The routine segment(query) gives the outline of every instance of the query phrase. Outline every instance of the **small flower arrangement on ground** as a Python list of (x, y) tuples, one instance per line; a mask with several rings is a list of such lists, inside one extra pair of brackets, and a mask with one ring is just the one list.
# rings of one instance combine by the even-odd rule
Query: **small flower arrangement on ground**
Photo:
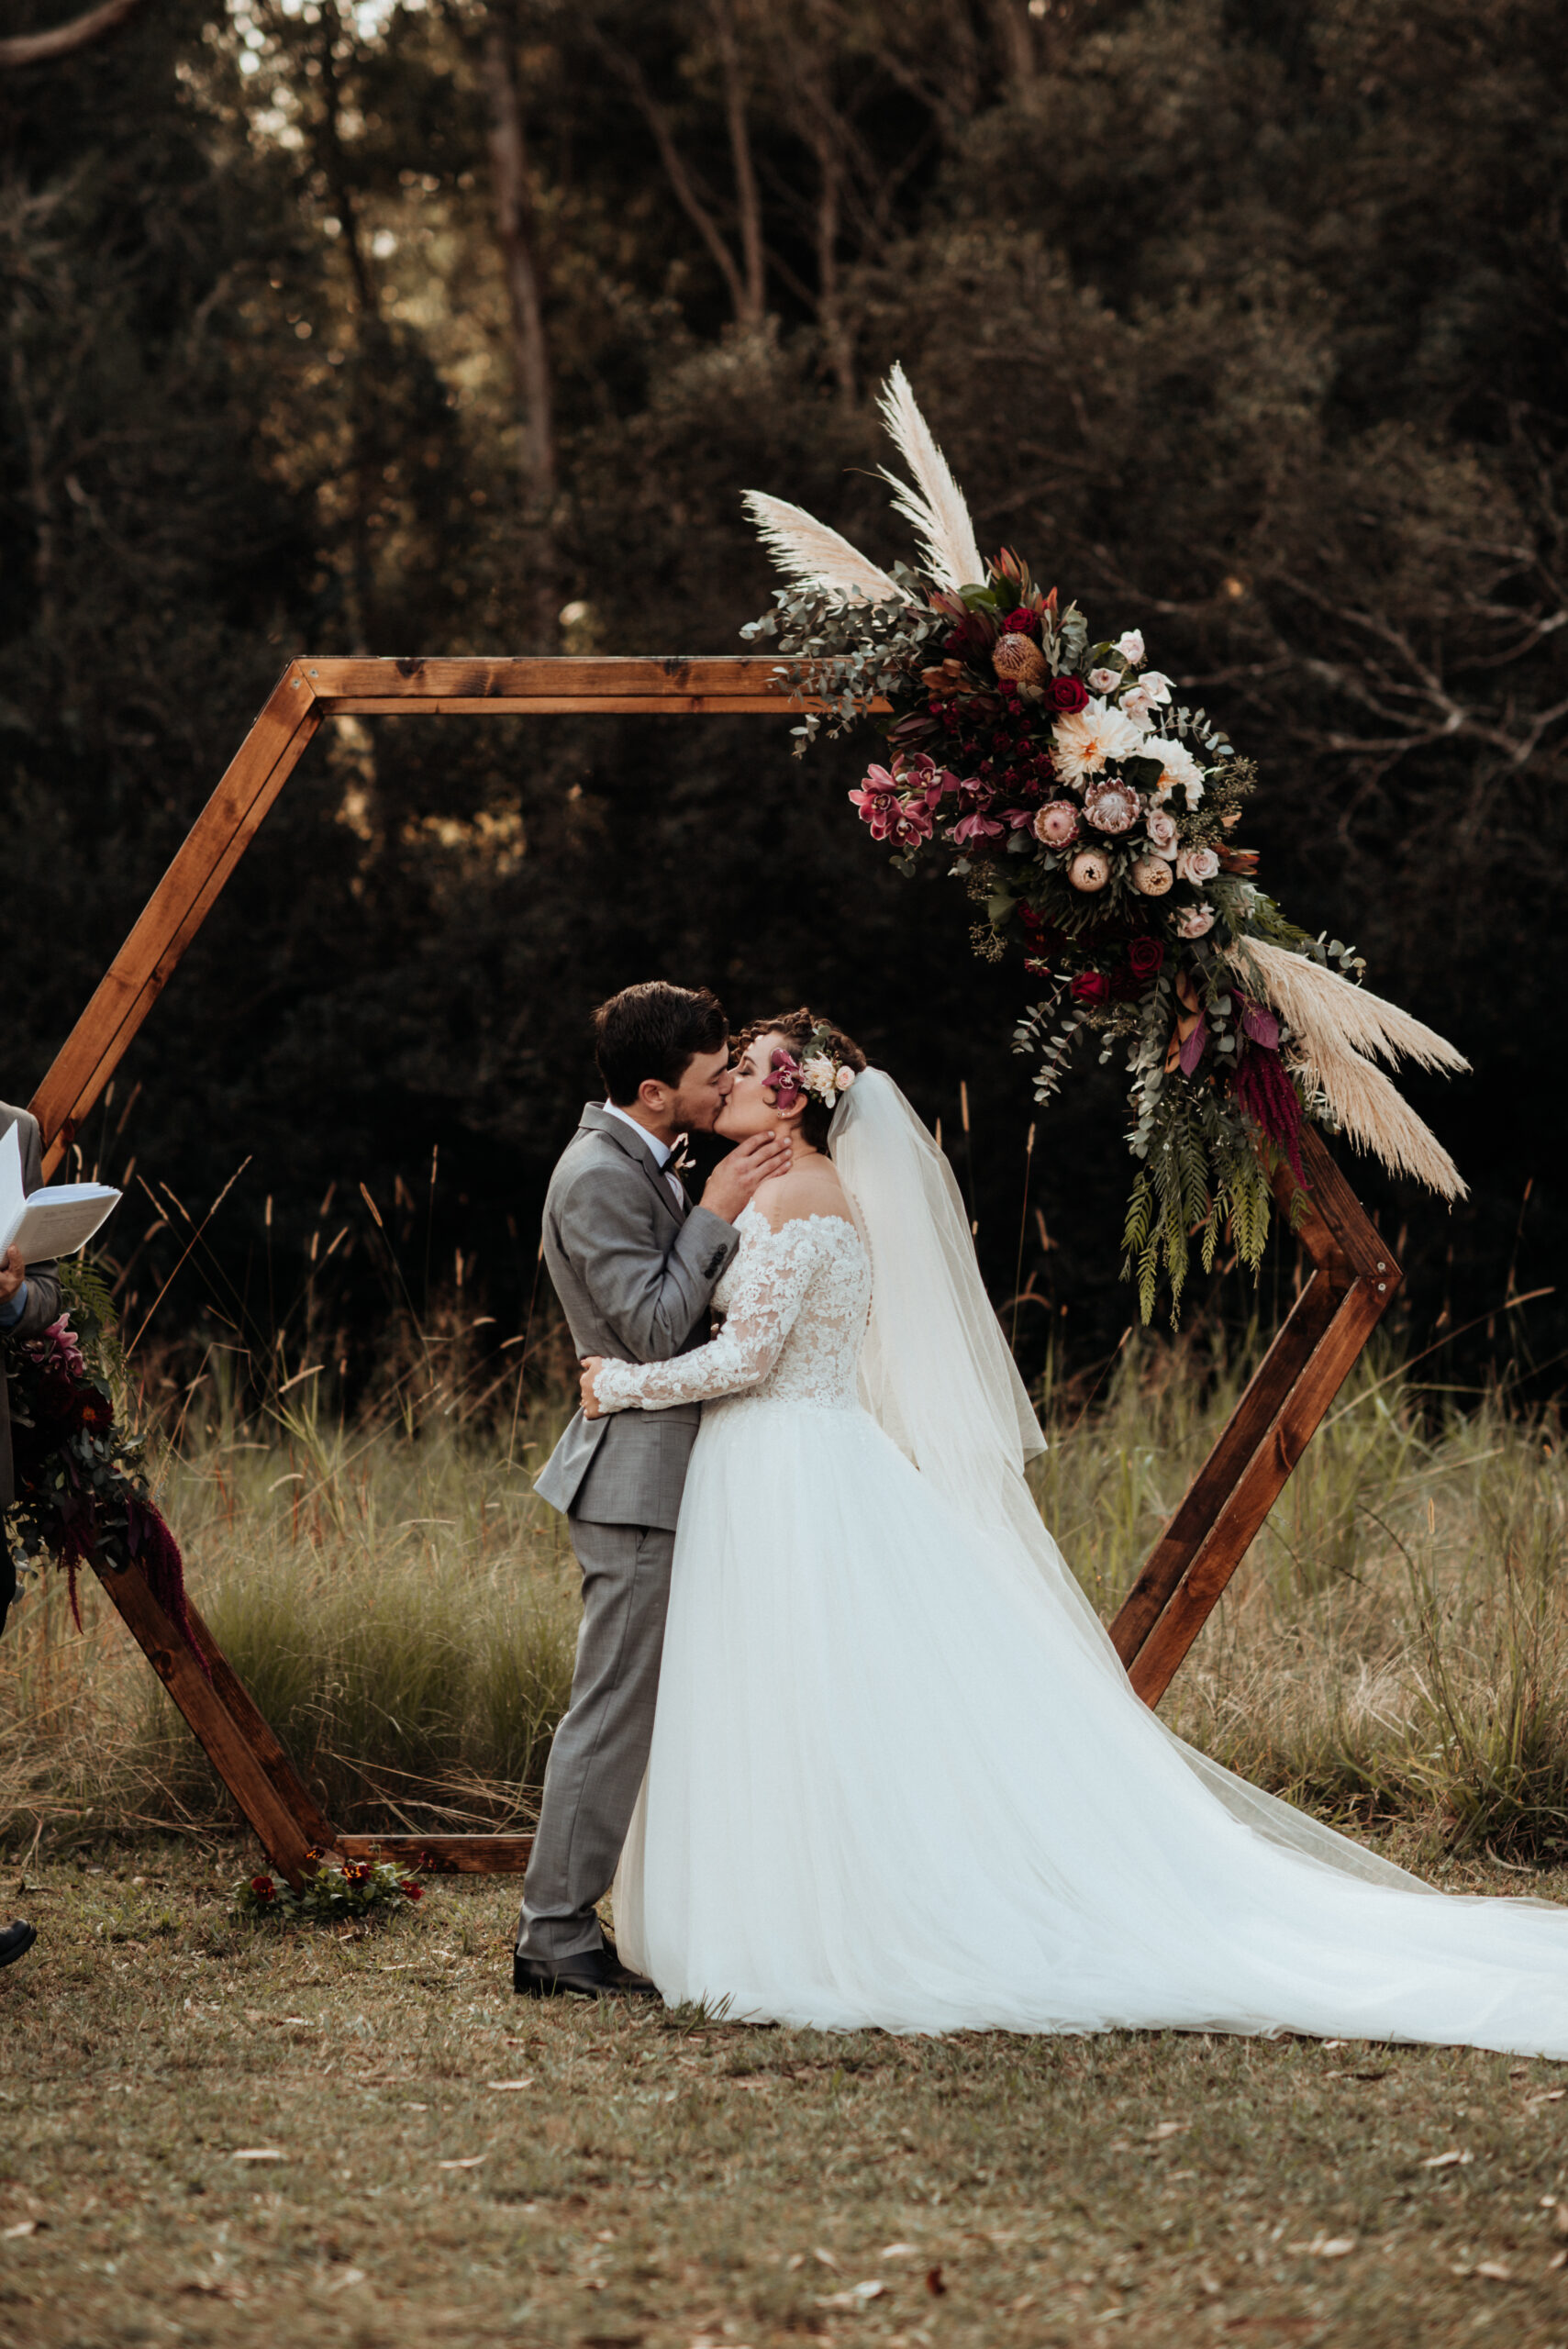
[(317, 1846), (308, 1855), (312, 1867), (297, 1894), (284, 1877), (261, 1873), (242, 1880), (233, 1888), (234, 1906), (241, 1917), (255, 1921), (341, 1923), (394, 1915), (423, 1898), (424, 1886), (393, 1862), (362, 1860), (336, 1861)]
[(842, 733), (881, 696), (887, 751), (850, 796), (862, 821), (906, 875), (939, 859), (982, 910), (971, 943), (991, 961), (1016, 950), (1044, 992), (1018, 1020), (1015, 1047), (1037, 1059), (1036, 1099), (1049, 1102), (1084, 1038), (1125, 1059), (1135, 1174), (1125, 1229), (1124, 1274), (1135, 1278), (1145, 1320), (1163, 1279), (1174, 1318), (1195, 1246), (1209, 1270), (1224, 1230), (1248, 1266), (1260, 1264), (1273, 1213), (1272, 1178), (1283, 1159), (1299, 1174), (1303, 1122), (1329, 1126), (1452, 1200), (1466, 1191), (1451, 1159), (1373, 1062), (1403, 1055), (1451, 1074), (1469, 1065), (1441, 1037), (1357, 985), (1364, 966), (1351, 948), (1298, 929), (1257, 885), (1258, 854), (1234, 840), (1257, 774), (1214, 722), (1151, 664), (1140, 629), (1095, 640), (1077, 607), (1041, 588), (1012, 551), (982, 559), (967, 507), (898, 367), (883, 392), (882, 413), (918, 485), (885, 474), (919, 538), (922, 566), (884, 572), (799, 508), (756, 492), (745, 502), (789, 584), (743, 637), (778, 640), (780, 688), (817, 700), (794, 730), (803, 751), (821, 728)]
[(82, 1628), (76, 1577), (83, 1564), (121, 1572), (136, 1562), (163, 1610), (206, 1670), (189, 1617), (180, 1550), (172, 1533), (148, 1496), (144, 1440), (123, 1424), (124, 1366), (116, 1334), (116, 1316), (107, 1287), (91, 1266), (75, 1257), (58, 1266), (63, 1311), (39, 1337), (4, 1341), (13, 1440), (16, 1497), (6, 1523), (14, 1553), (22, 1566), (51, 1558), (67, 1571), (73, 1620)]

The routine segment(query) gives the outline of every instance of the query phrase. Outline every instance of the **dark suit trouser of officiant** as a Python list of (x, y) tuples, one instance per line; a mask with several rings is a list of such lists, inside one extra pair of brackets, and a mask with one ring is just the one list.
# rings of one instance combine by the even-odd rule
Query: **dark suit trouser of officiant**
[[(566, 1516), (583, 1578), (584, 1611), (570, 1704), (552, 1743), (536, 1836), (528, 1864), (517, 1947), (520, 1955), (551, 1965), (601, 1947), (604, 1939), (595, 1909), (611, 1885), (640, 1787), (651, 1740), (678, 1508), (700, 1409), (690, 1405), (655, 1412), (629, 1411), (590, 1422), (575, 1415), (535, 1487)], [(731, 1225), (678, 1196), (653, 1152), (622, 1121), (593, 1103), (552, 1175), (544, 1215), (544, 1258), (579, 1353), (641, 1362), (663, 1360), (706, 1341), (711, 1294), (740, 1243)]]
[[(17, 1319), (0, 1324), (0, 1334), (28, 1339), (39, 1336), (56, 1319), (61, 1309), (57, 1266), (52, 1263), (28, 1265), (23, 1308)], [(17, 1591), (17, 1575), (4, 1523), (4, 1511), (10, 1507), (15, 1492), (8, 1391), (4, 1367), (0, 1365), (0, 1632)], [(17, 1126), (25, 1192), (31, 1195), (42, 1183), (41, 1137), (38, 1122), (28, 1112), (0, 1102), (0, 1136), (14, 1124)]]

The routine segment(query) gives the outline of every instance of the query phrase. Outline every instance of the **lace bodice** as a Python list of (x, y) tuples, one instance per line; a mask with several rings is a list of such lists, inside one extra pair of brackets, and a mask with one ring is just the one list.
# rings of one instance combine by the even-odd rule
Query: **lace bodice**
[(598, 1375), (595, 1389), (603, 1409), (660, 1408), (700, 1399), (737, 1396), (844, 1409), (857, 1408), (856, 1371), (870, 1306), (871, 1275), (866, 1250), (852, 1225), (840, 1217), (812, 1216), (789, 1221), (776, 1234), (757, 1208), (750, 1205), (736, 1220), (740, 1248), (715, 1293), (714, 1305), (726, 1316), (723, 1330), (711, 1342), (667, 1361), (639, 1364), (606, 1361)]

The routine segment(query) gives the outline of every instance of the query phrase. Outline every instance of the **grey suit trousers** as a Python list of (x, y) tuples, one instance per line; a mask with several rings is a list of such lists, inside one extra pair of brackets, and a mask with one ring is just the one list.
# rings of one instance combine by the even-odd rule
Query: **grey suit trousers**
[(557, 1731), (547, 1769), (539, 1827), (528, 1865), (517, 1944), (518, 1954), (553, 1964), (603, 1945), (594, 1909), (611, 1886), (649, 1757), (675, 1534), (667, 1529), (596, 1522), (572, 1516), (572, 1539), (583, 1574), (584, 1608), (570, 1707)]

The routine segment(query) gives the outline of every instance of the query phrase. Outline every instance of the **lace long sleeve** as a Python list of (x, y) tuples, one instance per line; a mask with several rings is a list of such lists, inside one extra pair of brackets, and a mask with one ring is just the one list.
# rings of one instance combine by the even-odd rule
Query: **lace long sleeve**
[(736, 1262), (724, 1328), (717, 1339), (668, 1361), (639, 1364), (609, 1360), (601, 1364), (594, 1390), (603, 1412), (631, 1408), (658, 1409), (731, 1393), (759, 1385), (773, 1369), (799, 1312), (810, 1281), (813, 1256), (810, 1222), (796, 1219), (776, 1232), (747, 1223)]

